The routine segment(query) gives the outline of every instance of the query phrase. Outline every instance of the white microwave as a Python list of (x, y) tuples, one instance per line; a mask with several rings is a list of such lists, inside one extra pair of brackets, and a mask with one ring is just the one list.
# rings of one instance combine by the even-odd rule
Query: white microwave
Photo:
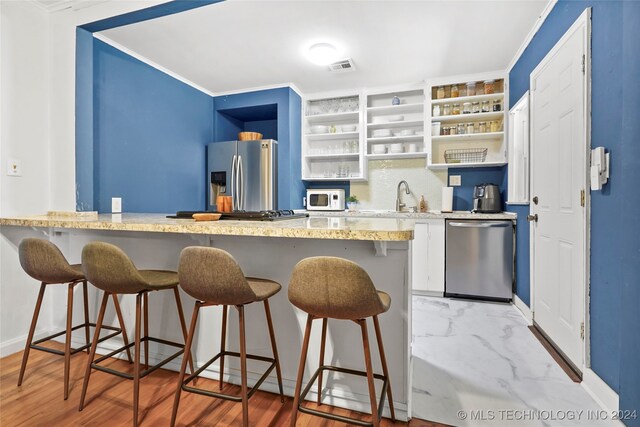
[(343, 189), (308, 189), (306, 194), (307, 210), (330, 211), (341, 211), (345, 210), (345, 193)]

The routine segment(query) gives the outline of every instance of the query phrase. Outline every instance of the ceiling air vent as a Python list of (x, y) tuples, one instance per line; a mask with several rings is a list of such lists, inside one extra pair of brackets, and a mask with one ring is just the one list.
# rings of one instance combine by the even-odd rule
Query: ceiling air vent
[(355, 70), (355, 66), (351, 58), (350, 58), (343, 60), (333, 63), (329, 65), (329, 71), (334, 72), (346, 72)]

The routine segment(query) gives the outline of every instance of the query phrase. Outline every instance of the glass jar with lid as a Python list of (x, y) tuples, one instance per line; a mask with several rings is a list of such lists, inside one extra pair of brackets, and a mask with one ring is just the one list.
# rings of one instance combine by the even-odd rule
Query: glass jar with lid
[(480, 102), (477, 101), (472, 103), (472, 113), (479, 113), (480, 111)]
[(471, 114), (472, 103), (470, 102), (467, 102), (463, 103), (463, 109), (462, 113), (465, 114)]
[(493, 132), (499, 132), (500, 127), (498, 121), (491, 121), (490, 124), (490, 131)]
[(440, 107), (437, 103), (433, 108), (433, 117), (439, 117), (440, 115)]
[(450, 127), (446, 126), (445, 125), (442, 129), (442, 135), (450, 135)]
[(502, 104), (501, 100), (495, 100), (494, 99), (492, 108), (494, 112), (497, 112), (502, 111)]
[(451, 96), (452, 98), (459, 97), (460, 95), (459, 90), (457, 85), (452, 85), (451, 88)]
[(452, 113), (452, 115), (459, 115), (461, 113), (460, 108), (460, 104), (453, 104)]
[(450, 104), (444, 104), (442, 114), (445, 116), (451, 115), (451, 108)]
[(449, 127), (449, 134), (452, 135), (456, 135), (457, 133), (457, 128), (456, 126), (453, 126)]
[(487, 130), (486, 126), (486, 122), (479, 122), (478, 131), (480, 133), (485, 133)]
[(439, 99), (444, 99), (445, 97), (445, 90), (444, 86), (439, 86), (436, 91), (436, 98)]
[(465, 134), (465, 129), (466, 129), (464, 124), (462, 123), (461, 123), (457, 125), (457, 133), (458, 135), (462, 135)]
[(474, 123), (470, 122), (466, 124), (466, 133), (469, 134), (473, 134), (474, 132)]
[(488, 80), (484, 81), (484, 93), (487, 94), (491, 94), (495, 93), (495, 84), (494, 80)]
[(482, 102), (482, 106), (481, 110), (483, 113), (490, 112), (490, 104), (488, 100)]
[(467, 96), (472, 96), (476, 95), (476, 83), (474, 82), (469, 82), (467, 83), (466, 84)]

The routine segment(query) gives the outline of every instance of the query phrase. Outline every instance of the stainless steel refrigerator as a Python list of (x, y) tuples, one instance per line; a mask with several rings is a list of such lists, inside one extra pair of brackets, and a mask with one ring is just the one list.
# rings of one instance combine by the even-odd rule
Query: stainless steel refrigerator
[(208, 164), (207, 169), (207, 177), (209, 185), (208, 210), (215, 211), (217, 196), (232, 196), (233, 210), (259, 211), (277, 209), (277, 141), (270, 139), (265, 140), (245, 141), (230, 141), (210, 143), (207, 147)]

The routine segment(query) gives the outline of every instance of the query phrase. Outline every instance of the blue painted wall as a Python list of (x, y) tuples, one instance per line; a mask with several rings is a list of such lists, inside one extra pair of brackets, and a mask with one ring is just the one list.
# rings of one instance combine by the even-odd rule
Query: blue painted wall
[(93, 129), (95, 209), (101, 212), (111, 212), (111, 197), (122, 197), (124, 212), (173, 212), (179, 210), (204, 210), (206, 201), (205, 185), (202, 178), (205, 174), (205, 147), (213, 138), (213, 98), (177, 80), (94, 38), (93, 54), (94, 62), (93, 88), (94, 92), (94, 118)]
[(94, 115), (93, 82), (94, 75), (93, 66), (93, 35), (84, 29), (76, 28), (76, 77), (75, 84), (76, 93), (75, 97), (76, 117), (75, 135), (76, 211), (93, 211), (96, 204), (94, 198), (94, 157), (93, 130), (94, 126), (93, 119)]
[[(620, 251), (622, 255), (621, 307), (620, 330), (621, 343), (620, 378), (619, 394), (620, 398), (620, 408), (627, 410), (640, 409), (640, 311), (637, 306), (640, 301), (640, 229), (637, 218), (640, 207), (640, 193), (637, 189), (637, 185), (640, 181), (640, 169), (638, 165), (640, 157), (640, 145), (637, 140), (640, 133), (640, 86), (637, 81), (640, 74), (640, 43), (638, 43), (637, 30), (640, 24), (640, 2), (624, 2), (622, 13), (622, 71), (623, 96), (622, 115), (622, 149), (624, 154), (621, 160), (622, 175), (625, 195), (622, 207), (622, 220), (618, 227), (625, 227), (626, 234), (620, 242)], [(628, 426), (640, 427), (640, 413), (637, 419), (625, 421)]]
[[(640, 22), (637, 2), (605, 1), (559, 1), (510, 74), (510, 103), (515, 102), (529, 87), (529, 74), (584, 10), (592, 6), (592, 146), (605, 146), (611, 154), (611, 177), (603, 192), (591, 192), (591, 286), (590, 290), (591, 368), (620, 395), (621, 408), (640, 410), (640, 375), (638, 364), (640, 357), (640, 323), (638, 319), (638, 310), (640, 274), (638, 224), (635, 213), (640, 207), (637, 185), (640, 181), (637, 164), (640, 157), (637, 141), (639, 113), (638, 98), (638, 62), (637, 29)], [(528, 252), (519, 256), (523, 269), (528, 260)], [(626, 424), (637, 426), (640, 421), (627, 420)]]
[(287, 87), (215, 97), (213, 115), (215, 134), (214, 141), (236, 140), (238, 132), (245, 130), (258, 131), (278, 141), (278, 208), (283, 209), (295, 209), (302, 208), (302, 199), (304, 192), (304, 187), (299, 178), (301, 174), (300, 150), (301, 144), (301, 98), (296, 92)]

